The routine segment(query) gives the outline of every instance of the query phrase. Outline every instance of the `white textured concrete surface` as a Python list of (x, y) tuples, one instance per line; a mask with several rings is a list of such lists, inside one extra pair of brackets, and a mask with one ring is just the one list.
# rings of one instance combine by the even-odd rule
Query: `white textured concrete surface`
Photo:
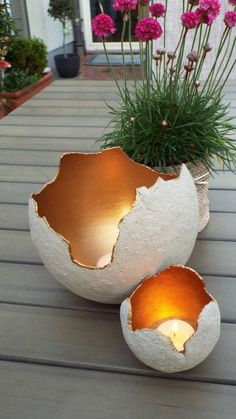
[(174, 373), (190, 369), (204, 361), (211, 352), (219, 339), (220, 333), (220, 313), (218, 305), (216, 301), (212, 301), (203, 308), (198, 320), (198, 327), (196, 332), (187, 342), (185, 346), (185, 352), (178, 352), (173, 345), (170, 338), (159, 333), (152, 329), (138, 329), (133, 332), (131, 324), (132, 311), (129, 297), (122, 303), (120, 312), (122, 329), (124, 337), (131, 350), (139, 360), (153, 369), (168, 373)]
[(50, 228), (44, 218), (40, 218), (37, 214), (35, 201), (31, 198), (29, 202), (29, 218), (32, 239), (45, 266), (58, 281), (75, 293), (85, 298), (104, 303), (119, 303), (124, 300), (145, 277), (153, 274), (172, 264), (185, 264), (191, 255), (196, 240), (198, 229), (198, 204), (196, 192), (192, 177), (187, 168), (183, 165), (179, 178), (167, 181), (159, 178), (151, 188), (142, 187), (137, 190), (137, 198), (131, 212), (127, 214), (119, 225), (120, 233), (113, 252), (113, 262), (101, 269), (84, 267), (72, 261), (69, 251), (68, 243)]

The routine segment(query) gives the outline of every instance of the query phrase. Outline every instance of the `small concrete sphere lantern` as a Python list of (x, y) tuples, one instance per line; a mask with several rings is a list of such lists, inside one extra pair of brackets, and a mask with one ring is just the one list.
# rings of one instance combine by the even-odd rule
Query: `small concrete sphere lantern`
[(220, 336), (220, 311), (217, 303), (207, 291), (202, 278), (193, 269), (177, 265), (168, 268), (160, 273), (146, 279), (121, 306), (121, 321), (124, 338), (132, 351), (143, 363), (155, 369), (163, 372), (172, 373), (190, 369), (205, 360), (213, 349)]
[(144, 278), (171, 264), (178, 263), (184, 264), (190, 256), (194, 246), (198, 230), (198, 207), (196, 191), (192, 178), (187, 168), (183, 165), (179, 175), (170, 175), (157, 172), (132, 160), (119, 148), (111, 148), (101, 152), (88, 154), (80, 153), (67, 153), (62, 156), (58, 173), (54, 180), (44, 186), (41, 192), (33, 194), (29, 201), (29, 218), (32, 239), (46, 267), (58, 281), (80, 296), (102, 303), (119, 303), (129, 295)]

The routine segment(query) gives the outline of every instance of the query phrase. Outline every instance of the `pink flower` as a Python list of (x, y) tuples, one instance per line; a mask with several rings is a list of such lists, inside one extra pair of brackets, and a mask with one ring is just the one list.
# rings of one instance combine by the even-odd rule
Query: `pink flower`
[(201, 23), (204, 23), (208, 25), (209, 26), (213, 23), (214, 19), (208, 15), (208, 14), (203, 8), (199, 7), (200, 8), (197, 8), (196, 12), (199, 17)]
[(219, 14), (220, 13), (221, 5), (218, 0), (201, 0), (200, 2), (200, 6), (196, 11), (200, 19), (201, 23), (205, 23), (210, 26)]
[(117, 10), (123, 12), (128, 12), (132, 10), (135, 10), (137, 5), (137, 0), (114, 0), (113, 6), (114, 10)]
[(236, 5), (236, 0), (228, 0), (228, 3), (232, 5)]
[(163, 4), (159, 3), (156, 3), (154, 4), (149, 7), (149, 11), (151, 12), (152, 16), (159, 18), (160, 17), (164, 17), (165, 15), (165, 6)]
[(227, 12), (226, 12), (224, 17), (224, 21), (227, 27), (228, 26), (229, 28), (233, 28), (236, 24), (236, 12), (234, 11), (229, 11)]
[(219, 1), (220, 0), (201, 0), (200, 3), (200, 7), (208, 12), (212, 17), (216, 18), (219, 14), (221, 9), (221, 5)]
[(116, 30), (114, 22), (110, 16), (106, 14), (103, 13), (98, 15), (92, 20), (92, 30), (95, 34), (96, 36), (100, 37), (105, 38), (111, 35), (116, 32)]
[(11, 68), (11, 64), (7, 61), (3, 59), (0, 59), (0, 69), (6, 70), (5, 69)]
[(197, 27), (200, 23), (200, 19), (197, 13), (195, 12), (193, 12), (189, 11), (191, 12), (186, 12), (181, 15), (181, 19), (183, 26), (187, 28), (188, 29), (192, 29)]
[(137, 24), (135, 30), (135, 36), (141, 41), (149, 41), (154, 40), (162, 36), (162, 29), (159, 23), (153, 18), (146, 17), (146, 18), (141, 19)]

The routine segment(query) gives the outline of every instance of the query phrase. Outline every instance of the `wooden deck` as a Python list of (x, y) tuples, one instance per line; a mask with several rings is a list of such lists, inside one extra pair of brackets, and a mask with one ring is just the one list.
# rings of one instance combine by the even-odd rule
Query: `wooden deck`
[[(211, 180), (210, 191), (211, 219), (208, 227), (199, 237), (193, 254), (188, 264), (204, 275), (208, 289), (218, 300), (222, 315), (221, 339), (210, 357), (195, 369), (174, 375), (165, 376), (146, 367), (135, 358), (123, 340), (119, 320), (119, 307), (100, 305), (77, 297), (59, 285), (44, 268), (30, 238), (27, 213), (27, 202), (29, 194), (40, 189), (43, 184), (55, 175), (59, 157), (63, 151), (97, 151), (95, 140), (101, 136), (108, 121), (106, 108), (102, 99), (115, 100), (114, 88), (112, 82), (72, 81), (58, 81), (0, 122), (0, 300), (0, 419), (170, 419), (236, 419), (236, 204), (236, 176), (229, 171), (221, 172)], [(236, 85), (231, 85), (226, 88), (227, 99), (232, 101), (232, 115), (236, 110)]]

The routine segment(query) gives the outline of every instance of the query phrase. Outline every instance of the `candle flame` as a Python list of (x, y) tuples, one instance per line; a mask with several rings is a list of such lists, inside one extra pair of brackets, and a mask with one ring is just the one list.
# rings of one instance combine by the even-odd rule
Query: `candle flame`
[(173, 324), (172, 328), (172, 332), (174, 336), (175, 338), (176, 336), (176, 334), (178, 330), (179, 326), (177, 321), (176, 320)]

